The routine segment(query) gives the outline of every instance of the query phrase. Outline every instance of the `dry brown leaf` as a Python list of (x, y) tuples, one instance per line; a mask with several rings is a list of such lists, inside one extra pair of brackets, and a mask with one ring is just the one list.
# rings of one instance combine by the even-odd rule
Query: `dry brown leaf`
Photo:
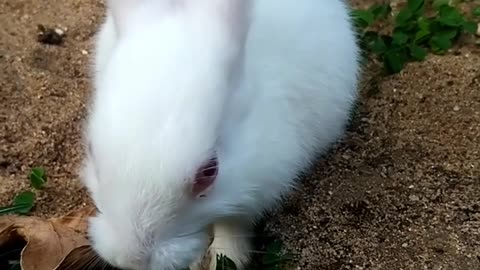
[(54, 270), (78, 270), (91, 269), (89, 270), (96, 269), (109, 270), (116, 269), (112, 267), (101, 262), (93, 250), (90, 245), (84, 245), (73, 249), (60, 263)]
[(71, 228), (80, 233), (86, 233), (88, 228), (88, 218), (95, 215), (96, 211), (94, 207), (84, 207), (73, 211), (63, 216), (58, 218), (54, 218), (50, 219), (54, 223), (63, 225)]
[[(56, 266), (60, 264), (68, 254), (77, 248), (88, 245), (88, 241), (85, 235), (87, 227), (86, 221), (89, 215), (94, 215), (94, 209), (88, 208), (84, 208), (70, 213), (63, 217), (47, 220), (36, 217), (12, 216), (8, 216), (0, 217), (0, 250), (13, 246), (25, 244), (21, 252), (20, 262), (23, 270), (47, 270), (56, 269)], [(16, 242), (20, 243), (15, 245)]]
[[(86, 237), (86, 233), (88, 228), (88, 217), (95, 215), (95, 209), (91, 207), (86, 207), (71, 212), (64, 216), (57, 218), (47, 219), (43, 219), (36, 217), (29, 217), (7, 216), (0, 217), (0, 256), (4, 251), (10, 252), (13, 249), (21, 250), (20, 258), (16, 257), (21, 263), (22, 270), (40, 270), (107, 269), (116, 269), (103, 262), (95, 253), (91, 247)], [(207, 252), (206, 256), (193, 269), (207, 269), (212, 255)], [(210, 228), (211, 241), (213, 241), (213, 228)], [(0, 257), (0, 269), (2, 265), (2, 257)]]

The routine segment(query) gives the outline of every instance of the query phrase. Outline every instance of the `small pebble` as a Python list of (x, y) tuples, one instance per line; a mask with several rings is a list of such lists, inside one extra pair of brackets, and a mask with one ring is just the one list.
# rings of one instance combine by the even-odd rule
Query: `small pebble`
[(409, 198), (410, 201), (419, 201), (420, 198), (416, 195), (410, 195)]
[(80, 52), (84, 55), (88, 55), (88, 51), (87, 50), (83, 50)]
[(59, 28), (56, 28), (54, 29), (55, 33), (56, 33), (61, 36), (64, 36), (65, 34), (64, 30), (63, 30)]
[(457, 105), (455, 105), (453, 109), (455, 111), (459, 111), (460, 109), (461, 108)]

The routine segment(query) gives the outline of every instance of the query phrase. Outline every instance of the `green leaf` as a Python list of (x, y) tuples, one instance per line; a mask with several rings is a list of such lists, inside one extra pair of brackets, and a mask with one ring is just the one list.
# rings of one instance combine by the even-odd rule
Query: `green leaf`
[(374, 41), (378, 36), (378, 33), (377, 33), (373, 31), (366, 31), (362, 36), (360, 41), (360, 45), (363, 51), (364, 50), (371, 50), (371, 47)]
[(396, 16), (395, 21), (395, 27), (399, 27), (402, 28), (407, 27), (412, 28), (412, 24), (414, 24), (417, 18), (422, 14), (423, 14), (424, 8), (425, 3), (424, 0), (409, 0), (407, 6), (401, 10), (399, 12)]
[(441, 6), (448, 5), (449, 5), (450, 0), (434, 0), (433, 5), (432, 4), (433, 8), (434, 8), (438, 10)]
[(403, 68), (405, 64), (405, 61), (398, 51), (394, 50), (390, 50), (385, 53), (384, 58), (384, 63), (385, 67), (388, 71), (392, 73), (396, 73), (400, 72)]
[(266, 252), (269, 253), (280, 254), (280, 253), (282, 250), (283, 243), (279, 240), (275, 240), (267, 247)]
[(379, 36), (377, 36), (373, 41), (370, 47), (371, 51), (376, 54), (379, 55), (383, 54), (387, 49), (387, 47), (383, 39)]
[(425, 58), (427, 54), (427, 50), (421, 47), (414, 44), (412, 44), (408, 46), (409, 50), (409, 53), (412, 58), (418, 61), (423, 61)]
[(445, 52), (453, 46), (453, 41), (457, 36), (459, 32), (459, 30), (455, 28), (449, 28), (451, 29), (446, 29), (436, 33), (434, 35), (429, 41), (429, 45), (431, 49), (434, 53), (443, 53)]
[(1, 207), (0, 208), (0, 215), (15, 214), (23, 213), (24, 212), (28, 213), (29, 212), (31, 208), (27, 211), (27, 205), (11, 205), (13, 206)]
[(29, 191), (25, 191), (17, 195), (14, 200), (13, 205), (14, 206), (22, 206), (17, 212), (17, 213), (22, 214), (28, 214), (31, 210), (33, 207), (35, 203), (35, 195), (33, 192)]
[(375, 20), (374, 15), (371, 11), (365, 10), (354, 10), (352, 11), (352, 15), (355, 19), (355, 22), (358, 27), (365, 28), (371, 25), (374, 21)]
[(396, 26), (399, 27), (405, 26), (414, 16), (415, 15), (411, 10), (407, 9), (402, 9), (397, 15), (395, 19)]
[(398, 32), (394, 32), (392, 36), (393, 40), (392, 42), (394, 45), (401, 46), (406, 44), (409, 38), (410, 37), (406, 34), (402, 32), (396, 31)]
[(281, 256), (280, 251), (275, 250), (271, 250), (266, 252), (262, 259), (262, 265), (268, 266), (275, 265), (283, 261), (282, 257)]
[(480, 17), (480, 7), (478, 7), (473, 10), (473, 15), (479, 17)]
[(431, 40), (430, 41), (430, 46), (433, 51), (437, 53), (441, 53), (446, 51), (453, 46), (451, 40), (444, 36), (440, 36), (436, 35), (438, 36), (433, 36)]
[(477, 32), (477, 28), (478, 26), (476, 22), (470, 21), (465, 21), (463, 25), (463, 30), (471, 34), (475, 34)]
[(421, 43), (430, 38), (431, 32), (430, 26), (431, 26), (430, 20), (422, 16), (418, 18), (417, 22), (417, 26), (414, 30), (413, 33), (413, 42), (416, 43)]
[(33, 207), (35, 203), (35, 195), (33, 192), (27, 191), (19, 194), (15, 197), (12, 205), (10, 206), (4, 207), (0, 207), (0, 215), (13, 214), (28, 214), (31, 210)]
[(380, 55), (386, 51), (387, 47), (387, 46), (385, 42), (381, 36), (379, 36), (377, 32), (369, 31), (368, 31), (363, 35), (361, 44), (362, 48), (363, 49), (378, 55)]
[(283, 253), (282, 250), (283, 243), (279, 240), (276, 240), (267, 247), (265, 254), (262, 258), (262, 269), (266, 268), (267, 269), (277, 269), (276, 267), (282, 266), (281, 265), (281, 264), (290, 260), (290, 257)]
[(217, 255), (217, 265), (216, 270), (237, 270), (237, 268), (233, 261), (227, 257), (223, 255)]
[(423, 0), (408, 0), (408, 2), (407, 6), (410, 11), (414, 14), (423, 13), (423, 10), (425, 5), (425, 1)]
[(446, 28), (440, 31), (435, 33), (435, 36), (440, 36), (447, 39), (451, 40), (455, 38), (456, 38), (459, 33), (459, 30), (456, 28)]
[(383, 19), (387, 17), (389, 13), (393, 10), (392, 9), (389, 3), (385, 4), (377, 4), (370, 7), (369, 10), (373, 15), (375, 20), (379, 19)]
[(45, 184), (47, 180), (44, 168), (40, 167), (37, 167), (32, 169), (29, 176), (30, 182), (32, 187), (36, 189), (41, 189)]
[(460, 27), (464, 23), (464, 19), (461, 13), (455, 8), (451, 6), (444, 6), (446, 5), (439, 7), (439, 16), (437, 19), (437, 21), (446, 26)]

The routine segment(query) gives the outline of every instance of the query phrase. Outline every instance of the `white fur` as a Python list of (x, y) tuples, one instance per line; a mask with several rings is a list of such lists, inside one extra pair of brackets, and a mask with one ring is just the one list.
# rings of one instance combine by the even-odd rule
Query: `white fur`
[[(221, 0), (177, 0), (171, 1), (111, 0), (109, 12), (97, 38), (95, 65), (95, 93), (85, 138), (93, 150), (87, 156), (82, 177), (101, 213), (91, 221), (91, 234), (94, 247), (103, 258), (116, 266), (136, 270), (177, 270), (186, 267), (205, 252), (207, 242), (207, 225), (215, 223), (215, 241), (212, 246), (212, 254), (225, 253), (243, 268), (249, 257), (249, 225), (266, 210), (276, 205), (281, 197), (294, 188), (298, 174), (303, 171), (343, 133), (356, 93), (359, 68), (358, 50), (345, 3), (340, 0), (258, 0), (253, 2), (250, 18), (241, 7), (218, 9)], [(219, 174), (207, 198), (193, 199), (189, 195), (193, 176), (200, 165), (215, 152), (219, 157)], [(242, 0), (230, 0), (241, 6)], [(243, 36), (249, 24), (248, 36)]]
[[(106, 70), (106, 65), (113, 50), (115, 46), (117, 33), (116, 32), (114, 23), (112, 15), (107, 10), (107, 15), (105, 21), (101, 26), (99, 31), (96, 37), (96, 50), (94, 62), (93, 73), (94, 78), (98, 79), (102, 77), (102, 71)], [(99, 85), (101, 82), (95, 81), (95, 85)]]

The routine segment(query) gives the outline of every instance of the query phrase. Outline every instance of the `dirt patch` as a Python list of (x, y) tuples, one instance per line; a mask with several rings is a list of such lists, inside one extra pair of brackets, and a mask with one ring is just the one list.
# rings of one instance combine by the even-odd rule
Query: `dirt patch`
[(365, 89), (359, 116), (347, 136), (330, 155), (319, 164), (314, 173), (305, 180), (301, 191), (290, 199), (285, 209), (270, 226), (287, 242), (293, 253), (299, 255), (301, 269), (480, 269), (480, 162), (479, 158), (480, 128), (480, 57), (478, 48), (463, 48), (448, 56), (431, 56), (426, 62), (412, 64), (401, 74), (379, 81), (378, 93), (372, 96), (367, 94), (371, 89)]
[[(299, 192), (291, 197), (283, 210), (272, 218), (268, 228), (280, 236), (298, 260), (298, 269), (316, 270), (323, 269), (444, 269), (461, 270), (480, 269), (480, 47), (464, 45), (445, 56), (430, 56), (425, 62), (409, 64), (405, 71), (392, 77), (375, 79), (365, 88), (357, 116), (344, 140), (316, 166), (313, 173), (307, 176)], [(0, 2), (0, 159), (0, 205), (7, 204), (17, 192), (27, 186), (26, 175), (31, 166), (46, 166), (50, 180), (47, 190), (41, 193), (35, 214), (41, 216), (59, 216), (82, 204), (88, 203), (88, 197), (78, 182), (77, 170), (81, 157), (80, 139), (82, 122), (85, 115), (85, 103), (90, 92), (88, 68), (93, 34), (99, 22), (103, 6), (100, 1), (88, 0), (48, 1), (6, 0)], [(53, 28), (66, 29), (63, 41), (58, 47), (37, 42), (38, 24)]]
[[(25, 1), (0, 1), (0, 90), (0, 204), (4, 205), (10, 201), (16, 193), (27, 185), (26, 177), (28, 169), (33, 166), (46, 166), (51, 181), (46, 191), (42, 193), (35, 214), (51, 216), (63, 214), (88, 200), (87, 196), (77, 181), (77, 167), (80, 161), (81, 152), (80, 143), (81, 126), (85, 113), (85, 104), (89, 91), (88, 51), (91, 47), (91, 41), (102, 9), (97, 1)], [(49, 45), (38, 41), (38, 24), (51, 28), (66, 29), (64, 40), (60, 46)]]

